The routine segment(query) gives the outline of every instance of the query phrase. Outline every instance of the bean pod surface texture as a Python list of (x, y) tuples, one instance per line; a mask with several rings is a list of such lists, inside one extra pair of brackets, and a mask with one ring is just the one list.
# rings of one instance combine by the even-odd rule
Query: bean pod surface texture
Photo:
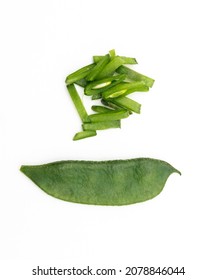
[(182, 174), (167, 162), (155, 159), (147, 158), (134, 158), (136, 159), (120, 160), (98, 161), (71, 160), (54, 162), (41, 165), (25, 165), (21, 166), (20, 170), (45, 192), (54, 197), (63, 200), (77, 203), (99, 205), (126, 205), (145, 201), (153, 198), (159, 194), (163, 189), (168, 177), (175, 172)]

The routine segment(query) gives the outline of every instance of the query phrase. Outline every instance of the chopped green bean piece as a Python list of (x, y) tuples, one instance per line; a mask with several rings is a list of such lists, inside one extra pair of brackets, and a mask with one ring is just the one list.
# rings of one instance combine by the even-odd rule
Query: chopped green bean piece
[(116, 72), (117, 72), (121, 74), (126, 74), (129, 79), (136, 81), (144, 81), (145, 83), (148, 87), (152, 87), (154, 83), (154, 80), (153, 79), (148, 77), (133, 70), (123, 65), (121, 66), (117, 69), (116, 68)]
[(115, 49), (113, 49), (109, 51), (109, 53), (111, 60), (116, 56)]
[(129, 116), (129, 112), (126, 110), (115, 110), (115, 111), (104, 113), (98, 113), (90, 115), (89, 116), (91, 122), (99, 122), (106, 121), (119, 120), (125, 118), (127, 118)]
[(87, 82), (85, 78), (82, 79), (75, 82), (74, 83), (80, 86), (85, 88), (87, 86)]
[(102, 98), (102, 97), (101, 93), (94, 93), (92, 96), (92, 100), (97, 100)]
[(99, 55), (95, 55), (94, 57), (93, 55), (93, 59), (94, 63), (98, 63), (104, 56), (100, 55), (99, 57)]
[(94, 112), (101, 113), (103, 113), (112, 111), (114, 110), (107, 107), (97, 105), (93, 105), (91, 108)]
[[(96, 78), (98, 79), (96, 80), (108, 77), (114, 74), (115, 70), (120, 67), (123, 63), (124, 65), (124, 60), (119, 57), (117, 57), (117, 56), (113, 58), (104, 68), (98, 75)], [(97, 63), (99, 64), (102, 60), (103, 58)]]
[(97, 134), (95, 130), (87, 130), (79, 132), (74, 135), (73, 140), (79, 140), (89, 137), (96, 136)]
[(111, 84), (112, 81), (111, 80), (106, 82), (100, 83), (99, 83), (93, 87), (91, 88), (94, 89), (98, 89), (103, 88)]
[(105, 121), (90, 123), (84, 123), (83, 126), (84, 131), (91, 130), (103, 130), (111, 128), (120, 128), (121, 126), (120, 120), (115, 120), (111, 121)]
[(134, 58), (130, 57), (120, 56), (122, 60), (123, 59), (124, 60), (124, 64), (137, 64), (137, 60)]
[(119, 110), (123, 108), (115, 104), (108, 99), (108, 100), (101, 99), (101, 103), (104, 105), (109, 107), (115, 110)]
[[(119, 57), (124, 61), (123, 64), (137, 64), (137, 60), (135, 58), (123, 56), (117, 56), (115, 57)], [(94, 63), (98, 63), (103, 57), (104, 56), (93, 56), (93, 59)]]
[(119, 75), (111, 76), (111, 77), (103, 79), (88, 83), (89, 84), (85, 87), (84, 92), (86, 95), (90, 95), (94, 94), (99, 93), (117, 84), (124, 80), (126, 76), (125, 74), (121, 74)]
[(140, 112), (141, 106), (142, 105), (137, 102), (125, 96), (121, 97), (119, 97), (111, 99), (111, 102), (121, 107), (130, 111), (132, 111), (139, 114)]
[(111, 98), (115, 98), (120, 96), (124, 96), (136, 91), (138, 91), (145, 92), (149, 90), (148, 85), (147, 87), (144, 81), (136, 81), (134, 82), (129, 83), (127, 82), (122, 82), (103, 92), (102, 95), (104, 99)]
[(92, 81), (100, 75), (100, 74), (106, 66), (108, 63), (109, 65), (110, 57), (108, 54), (104, 56), (94, 67), (94, 68), (91, 69), (90, 73), (86, 76), (86, 80), (88, 81)]
[(74, 104), (80, 117), (83, 122), (90, 122), (89, 117), (84, 106), (80, 97), (74, 85), (75, 84), (69, 84), (71, 85), (67, 85), (67, 90), (68, 88), (69, 93)]
[(78, 81), (84, 78), (89, 74), (91, 70), (95, 65), (95, 63), (93, 63), (91, 64), (86, 66), (72, 73), (66, 77), (65, 83), (68, 85)]

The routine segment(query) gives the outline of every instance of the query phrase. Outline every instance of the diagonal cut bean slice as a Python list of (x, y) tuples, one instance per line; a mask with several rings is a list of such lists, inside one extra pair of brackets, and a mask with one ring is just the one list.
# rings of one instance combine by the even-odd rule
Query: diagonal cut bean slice
[[(123, 56), (117, 56), (115, 57), (119, 57), (124, 61), (123, 64), (137, 64), (137, 60), (135, 58)], [(98, 63), (103, 57), (104, 56), (93, 56), (93, 59), (94, 63)]]
[(125, 96), (121, 97), (113, 98), (112, 97), (111, 102), (123, 108), (136, 113), (140, 114), (141, 106), (141, 104)]
[(78, 81), (84, 78), (89, 74), (91, 70), (95, 65), (95, 63), (93, 63), (91, 64), (86, 66), (72, 73), (66, 77), (65, 83), (68, 85)]
[(109, 51), (110, 58), (111, 60), (116, 56), (115, 49), (113, 49)]
[(116, 68), (116, 72), (122, 74), (126, 74), (128, 78), (134, 81), (144, 81), (145, 83), (148, 87), (152, 87), (154, 83), (154, 79), (151, 78), (137, 72), (123, 65), (121, 66), (117, 69)]
[(84, 123), (83, 126), (84, 131), (91, 130), (103, 130), (111, 128), (119, 128), (121, 127), (120, 120), (115, 120), (111, 121), (105, 121), (90, 123)]
[(97, 134), (95, 130), (85, 130), (87, 131), (82, 131), (75, 134), (73, 138), (73, 140), (79, 140), (89, 137), (96, 136)]
[(90, 121), (93, 122), (99, 122), (106, 121), (119, 120), (125, 118), (127, 118), (129, 116), (129, 112), (126, 110), (115, 110), (115, 111), (104, 113), (98, 113), (90, 115), (89, 116)]
[(85, 78), (81, 79), (77, 81), (74, 82), (75, 84), (80, 86), (84, 88), (87, 86), (87, 82)]
[(91, 91), (89, 93), (91, 92), (91, 94), (99, 94), (97, 93), (101, 94), (108, 89), (111, 88), (120, 83), (125, 79), (125, 76), (122, 76), (117, 79), (118, 80), (113, 80), (111, 84), (106, 86), (107, 87), (103, 87), (98, 89), (91, 89)]
[(113, 111), (113, 109), (106, 107), (97, 105), (93, 105), (91, 108), (94, 112), (101, 113), (103, 113)]
[(125, 74), (122, 74), (118, 75), (112, 76), (108, 78), (106, 78), (92, 82), (91, 82), (85, 87), (84, 92), (87, 95), (91, 95), (102, 92), (103, 91), (119, 83), (125, 79), (126, 77), (126, 75)]
[(85, 122), (89, 122), (90, 120), (86, 110), (78, 93), (74, 85), (75, 84), (71, 84), (67, 86), (67, 88), (68, 90), (72, 100), (82, 121)]
[(120, 97), (118, 96), (124, 96), (136, 91), (147, 92), (149, 89), (148, 85), (147, 87), (144, 81), (136, 81), (134, 82), (129, 83), (125, 82), (119, 83), (119, 84), (103, 92), (102, 95), (104, 99)]
[(87, 89), (88, 91), (88, 88), (95, 89), (100, 89), (108, 86), (114, 81), (120, 80), (121, 81), (125, 79), (126, 77), (126, 75), (125, 74), (121, 74), (119, 75), (111, 76), (111, 77), (100, 80), (98, 80), (89, 84), (88, 83)]
[[(124, 65), (124, 60), (119, 57), (117, 57), (117, 56), (113, 58), (104, 68), (99, 74), (96, 78), (98, 79), (96, 80), (108, 77), (114, 74), (115, 70), (120, 67), (123, 63)], [(97, 63), (100, 63), (101, 59), (100, 61)]]
[(107, 100), (101, 99), (101, 103), (106, 106), (110, 107), (112, 109), (116, 110), (120, 110), (123, 108), (115, 104), (108, 99)]
[(88, 81), (92, 81), (100, 75), (100, 74), (106, 66), (108, 63), (109, 65), (110, 58), (109, 54), (105, 55), (94, 67), (94, 68), (91, 69), (90, 73), (86, 76), (86, 80)]
[(121, 59), (125, 60), (124, 61), (124, 64), (137, 64), (138, 63), (136, 59), (131, 57), (121, 56), (120, 55)]
[(93, 94), (91, 99), (93, 100), (97, 100), (102, 98), (102, 97), (101, 93), (97, 93)]

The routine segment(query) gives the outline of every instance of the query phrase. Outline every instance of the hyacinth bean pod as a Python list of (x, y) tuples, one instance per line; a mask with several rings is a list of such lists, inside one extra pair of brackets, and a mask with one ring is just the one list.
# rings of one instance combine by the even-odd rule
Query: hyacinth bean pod
[(176, 172), (180, 174), (180, 172), (168, 163), (160, 160), (147, 158), (136, 158), (127, 160), (93, 161), (60, 161), (41, 165), (31, 166), (25, 165), (21, 166), (21, 171), (35, 183), (40, 188), (49, 195), (62, 200), (78, 203), (100, 205), (126, 205), (145, 201), (153, 198), (159, 194), (163, 189), (168, 178), (172, 173)]

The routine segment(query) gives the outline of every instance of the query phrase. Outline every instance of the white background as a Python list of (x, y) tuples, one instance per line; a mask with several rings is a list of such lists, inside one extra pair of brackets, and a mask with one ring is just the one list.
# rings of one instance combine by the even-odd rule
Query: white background
[[(0, 186), (1, 190), (0, 201), (1, 228), (0, 235), (0, 279), (45, 279), (31, 275), (31, 270), (38, 265), (44, 268), (55, 266), (65, 268), (74, 266), (82, 268), (87, 266), (123, 269), (127, 266), (185, 266), (185, 276), (152, 276), (152, 279), (215, 279), (215, 194), (215, 117), (215, 83), (216, 57), (215, 30), (216, 22), (214, 1), (170, 1), (138, 1), (60, 0), (14, 1), (0, 1), (0, 78)], [(82, 159), (103, 160), (124, 158), (149, 157), (165, 160), (181, 171), (183, 175), (171, 174), (162, 193), (150, 201), (129, 206), (115, 207), (87, 206), (60, 201), (45, 194), (18, 170), (22, 164), (37, 164), (64, 159)], [(136, 57), (139, 63), (134, 69), (157, 80), (154, 86), (148, 93), (134, 95), (134, 99), (142, 103), (142, 115), (134, 114), (122, 122), (122, 128), (99, 132), (98, 136), (76, 142), (72, 140), (74, 133), (80, 130), (81, 123), (65, 87), (64, 80), (68, 74), (91, 62), (92, 54), (102, 55), (114, 48), (119, 55)], [(123, 273), (103, 279), (126, 279)], [(84, 104), (90, 109), (91, 102), (83, 96)], [(132, 279), (144, 277), (127, 276)]]

